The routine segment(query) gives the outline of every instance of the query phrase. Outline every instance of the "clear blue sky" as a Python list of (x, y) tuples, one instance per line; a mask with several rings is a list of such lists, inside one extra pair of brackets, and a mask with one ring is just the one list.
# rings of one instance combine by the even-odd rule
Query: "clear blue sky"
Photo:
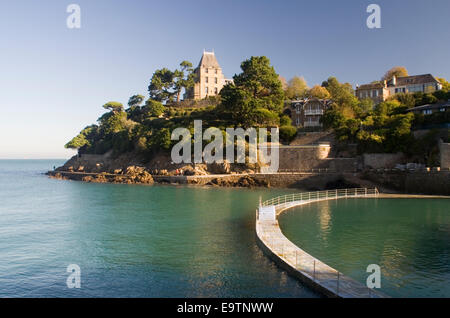
[[(413, 0), (366, 1), (354, 0), (330, 1), (213, 0), (129, 1), (105, 0), (28, 0), (0, 1), (0, 108), (0, 158), (66, 158), (74, 154), (62, 146), (87, 125), (94, 123), (103, 112), (102, 106), (106, 101), (115, 100), (125, 104), (130, 96), (137, 93), (147, 95), (148, 82), (155, 69), (163, 67), (175, 68), (183, 59), (191, 60), (196, 66), (204, 48), (214, 50), (227, 78), (239, 72), (239, 63), (251, 56), (264, 55), (270, 58), (277, 72), (288, 79), (295, 75), (304, 76), (310, 86), (320, 83), (331, 75), (354, 85), (379, 79), (387, 69), (397, 65), (406, 66), (411, 74), (431, 73), (436, 76), (450, 78), (450, 28), (448, 22), (450, 4), (448, 0), (419, 1)], [(382, 7), (382, 29), (371, 30), (366, 27), (366, 7), (373, 2)], [(66, 24), (66, 8), (71, 2), (81, 6), (81, 29), (67, 29)]]

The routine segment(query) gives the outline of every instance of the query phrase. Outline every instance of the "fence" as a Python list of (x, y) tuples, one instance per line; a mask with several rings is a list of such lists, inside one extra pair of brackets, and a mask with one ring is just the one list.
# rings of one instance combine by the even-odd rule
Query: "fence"
[[(342, 297), (363, 297), (376, 298), (385, 296), (346, 276), (307, 253), (286, 238), (281, 231), (277, 222), (271, 222), (259, 221), (258, 208), (257, 213), (257, 234), (260, 239), (268, 249), (280, 259), (299, 274), (325, 289), (335, 296)], [(273, 206), (278, 211), (304, 203), (324, 200), (351, 197), (371, 197), (379, 195), (378, 188), (354, 188), (352, 189), (341, 189), (301, 193), (279, 196), (260, 203), (260, 208)]]
[(342, 189), (328, 190), (313, 192), (299, 193), (281, 196), (279, 196), (263, 202), (259, 205), (264, 206), (276, 206), (278, 209), (280, 205), (284, 205), (288, 203), (298, 202), (305, 201), (330, 199), (346, 197), (354, 197), (375, 196), (379, 194), (378, 189), (376, 188), (353, 188), (351, 189)]

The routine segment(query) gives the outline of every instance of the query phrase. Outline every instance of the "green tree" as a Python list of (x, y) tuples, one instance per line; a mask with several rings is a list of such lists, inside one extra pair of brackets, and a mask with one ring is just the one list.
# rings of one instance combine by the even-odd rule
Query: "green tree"
[(124, 109), (123, 104), (119, 102), (112, 101), (103, 105), (103, 108), (110, 110), (113, 112), (122, 112)]
[(144, 108), (143, 106), (143, 110), (148, 116), (153, 117), (157, 117), (161, 116), (164, 112), (165, 108), (163, 104), (161, 102), (150, 99), (149, 98), (146, 102)]
[(404, 77), (409, 75), (407, 70), (405, 67), (399, 66), (395, 66), (386, 72), (384, 76), (382, 77), (381, 81), (387, 80), (385, 81), (387, 81), (391, 80), (394, 76), (399, 77)]
[(94, 137), (97, 131), (98, 127), (97, 125), (92, 125), (85, 128), (75, 137), (65, 145), (65, 148), (74, 149), (86, 148), (91, 146), (93, 141), (93, 137)]
[(174, 79), (175, 73), (166, 68), (162, 68), (164, 69), (156, 70), (151, 79), (150, 84), (148, 88), (149, 94), (151, 99), (162, 102), (166, 102), (172, 99), (174, 95), (173, 88), (174, 83)]
[(220, 112), (230, 114), (235, 124), (239, 124), (247, 127), (255, 123), (255, 112), (259, 109), (266, 109), (274, 113), (281, 113), (284, 102), (284, 94), (280, 80), (273, 67), (271, 66), (268, 58), (264, 56), (259, 57), (252, 57), (241, 64), (242, 73), (234, 76), (234, 83), (228, 84), (220, 91), (221, 101), (219, 108)]
[(181, 94), (183, 87), (186, 91), (191, 88), (195, 85), (195, 75), (193, 67), (191, 62), (187, 61), (180, 62), (180, 69), (174, 71), (174, 87), (176, 98), (177, 103), (180, 101)]
[(128, 105), (130, 107), (140, 106), (144, 100), (145, 98), (144, 96), (140, 95), (134, 95), (129, 98)]
[(306, 94), (308, 91), (308, 86), (304, 78), (302, 77), (294, 76), (288, 83), (288, 85), (285, 91), (286, 97), (289, 99), (293, 100), (297, 99), (304, 98)]
[(354, 94), (352, 86), (348, 83), (340, 83), (335, 77), (331, 77), (322, 84), (327, 90), (330, 94), (333, 101), (333, 105), (340, 111), (344, 114), (346, 118), (354, 118), (357, 113), (361, 112), (359, 105), (359, 101)]
[(369, 98), (366, 98), (360, 101), (360, 107), (362, 111), (362, 112), (367, 113), (373, 110), (374, 106), (374, 104), (373, 100)]

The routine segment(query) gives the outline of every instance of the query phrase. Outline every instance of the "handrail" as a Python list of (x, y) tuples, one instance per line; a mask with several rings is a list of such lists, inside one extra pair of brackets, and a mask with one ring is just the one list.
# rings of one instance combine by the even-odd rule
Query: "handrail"
[(352, 188), (348, 189), (341, 189), (329, 190), (310, 192), (297, 193), (288, 195), (284, 195), (273, 198), (260, 203), (260, 206), (266, 207), (267, 206), (276, 206), (292, 202), (303, 201), (320, 200), (325, 199), (345, 197), (366, 196), (370, 195), (373, 196), (378, 196), (379, 193), (377, 188)]

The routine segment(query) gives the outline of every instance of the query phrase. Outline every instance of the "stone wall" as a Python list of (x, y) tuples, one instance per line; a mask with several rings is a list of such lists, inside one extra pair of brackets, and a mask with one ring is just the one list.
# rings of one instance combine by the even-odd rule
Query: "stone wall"
[(376, 183), (404, 193), (417, 194), (448, 195), (450, 195), (450, 171), (417, 171), (413, 172), (391, 171), (384, 172), (366, 172), (363, 177)]
[(405, 158), (403, 153), (389, 154), (391, 153), (374, 153), (372, 154), (363, 154), (363, 163), (365, 168), (371, 168), (375, 169), (384, 168), (394, 168), (398, 164), (404, 163)]
[(439, 145), (440, 149), (440, 165), (441, 169), (449, 169), (450, 167), (450, 143), (444, 143), (441, 141)]

